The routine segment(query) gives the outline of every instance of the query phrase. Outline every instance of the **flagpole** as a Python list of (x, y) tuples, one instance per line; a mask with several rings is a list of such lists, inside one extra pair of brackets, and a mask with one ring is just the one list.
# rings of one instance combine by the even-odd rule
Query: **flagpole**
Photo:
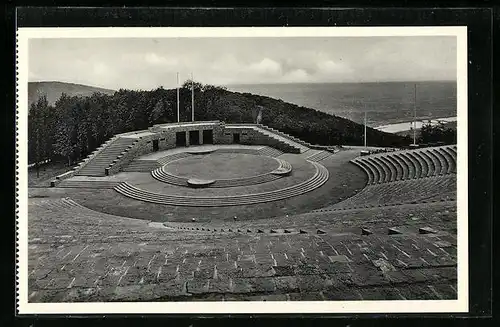
[(179, 74), (177, 71), (177, 121), (180, 122), (180, 111), (179, 106), (180, 108), (179, 99)]
[(364, 146), (366, 149), (367, 145), (367, 133), (366, 135), (367, 129), (367, 113), (365, 108), (364, 119)]
[(416, 111), (416, 82), (414, 85), (414, 102), (413, 106), (414, 112), (414, 119), (413, 136), (413, 144), (416, 145), (416, 129), (417, 125), (416, 124), (417, 120)]
[(191, 78), (192, 86), (191, 84), (192, 92), (192, 121), (194, 122), (195, 118), (194, 120), (194, 86), (193, 73), (191, 73)]

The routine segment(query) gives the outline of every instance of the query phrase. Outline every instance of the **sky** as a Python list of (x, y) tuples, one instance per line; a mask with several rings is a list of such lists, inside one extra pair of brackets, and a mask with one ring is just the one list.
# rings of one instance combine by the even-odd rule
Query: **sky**
[(68, 39), (30, 39), (29, 44), (29, 81), (57, 81), (84, 84), (117, 90), (121, 88), (150, 90), (162, 86), (166, 88), (175, 88), (178, 71), (181, 83), (193, 76), (194, 80), (206, 84), (223, 85), (244, 84), (313, 83), (456, 80), (456, 36), (406, 36), (402, 37), (346, 37), (260, 38), (204, 38)]

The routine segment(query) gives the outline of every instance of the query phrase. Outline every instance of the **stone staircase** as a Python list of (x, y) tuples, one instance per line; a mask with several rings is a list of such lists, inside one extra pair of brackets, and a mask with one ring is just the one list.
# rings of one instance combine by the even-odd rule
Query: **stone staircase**
[(258, 125), (253, 128), (261, 133), (270, 138), (278, 141), (298, 150), (298, 153), (302, 153), (309, 150), (309, 148), (306, 143), (292, 136), (282, 132), (270, 128), (264, 125)]
[(270, 127), (262, 124), (258, 124), (257, 126), (261, 128), (269, 131), (275, 134), (285, 138), (299, 145), (303, 148), (305, 147), (307, 149), (301, 149), (301, 153), (307, 151), (308, 148), (312, 148), (314, 146), (309, 143), (302, 140), (286, 133), (280, 131)]
[(75, 175), (84, 176), (105, 176), (105, 169), (120, 155), (128, 148), (139, 140), (132, 138), (118, 137), (112, 139), (109, 143), (105, 143), (101, 148), (86, 159), (86, 164), (79, 168)]

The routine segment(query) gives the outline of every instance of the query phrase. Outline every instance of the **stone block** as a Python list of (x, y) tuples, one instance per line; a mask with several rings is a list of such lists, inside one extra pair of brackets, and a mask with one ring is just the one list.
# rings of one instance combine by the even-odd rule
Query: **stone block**
[(192, 294), (200, 294), (207, 293), (209, 290), (209, 280), (208, 280), (204, 278), (196, 278), (196, 277), (192, 280), (188, 280), (186, 288), (186, 292)]
[(317, 275), (322, 273), (324, 271), (323, 270), (314, 265), (306, 264), (302, 264), (294, 267), (294, 271), (295, 275)]
[(354, 288), (349, 288), (341, 286), (330, 286), (332, 287), (325, 288), (322, 292), (324, 299), (330, 301), (350, 301), (361, 300), (360, 293)]
[(249, 293), (254, 292), (250, 279), (246, 278), (235, 278), (233, 279), (232, 280), (232, 285), (231, 292), (234, 293)]
[(388, 235), (393, 235), (402, 234), (402, 233), (399, 229), (395, 228), (388, 228)]
[(275, 272), (275, 276), (291, 276), (295, 275), (295, 270), (293, 266), (274, 266), (273, 268)]
[(421, 227), (423, 228), (419, 228), (419, 233), (422, 234), (434, 234), (438, 233), (438, 231), (430, 227)]
[(330, 256), (328, 257), (331, 262), (334, 263), (338, 262), (341, 263), (346, 263), (353, 262), (345, 255), (338, 255), (334, 256)]
[(370, 235), (374, 233), (370, 230), (365, 228), (364, 228), (362, 229), (361, 230), (361, 234), (364, 235)]
[(305, 276), (303, 275), (301, 276), (297, 276), (297, 281), (301, 292), (320, 291), (333, 284), (327, 275), (309, 275)]
[(298, 284), (297, 277), (293, 276), (281, 276), (279, 277), (274, 277), (274, 281), (276, 286), (276, 289), (281, 291), (284, 292), (293, 292), (299, 290), (299, 286)]
[(270, 277), (259, 277), (255, 278), (252, 278), (248, 279), (248, 281), (252, 288), (255, 292), (270, 293), (275, 291), (276, 290), (276, 286), (274, 278)]

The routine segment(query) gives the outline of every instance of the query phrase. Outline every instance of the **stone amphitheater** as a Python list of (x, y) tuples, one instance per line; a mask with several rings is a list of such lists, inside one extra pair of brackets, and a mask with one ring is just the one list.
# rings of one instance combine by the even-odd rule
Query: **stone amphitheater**
[(360, 148), (315, 146), (260, 124), (233, 125), (217, 121), (200, 122), (156, 125), (147, 130), (117, 135), (109, 140), (71, 171), (55, 177), (50, 188), (29, 188), (29, 215), (28, 298), (30, 302), (175, 301), (280, 301), (457, 299), (456, 208), (456, 146), (377, 150), (367, 155)]

